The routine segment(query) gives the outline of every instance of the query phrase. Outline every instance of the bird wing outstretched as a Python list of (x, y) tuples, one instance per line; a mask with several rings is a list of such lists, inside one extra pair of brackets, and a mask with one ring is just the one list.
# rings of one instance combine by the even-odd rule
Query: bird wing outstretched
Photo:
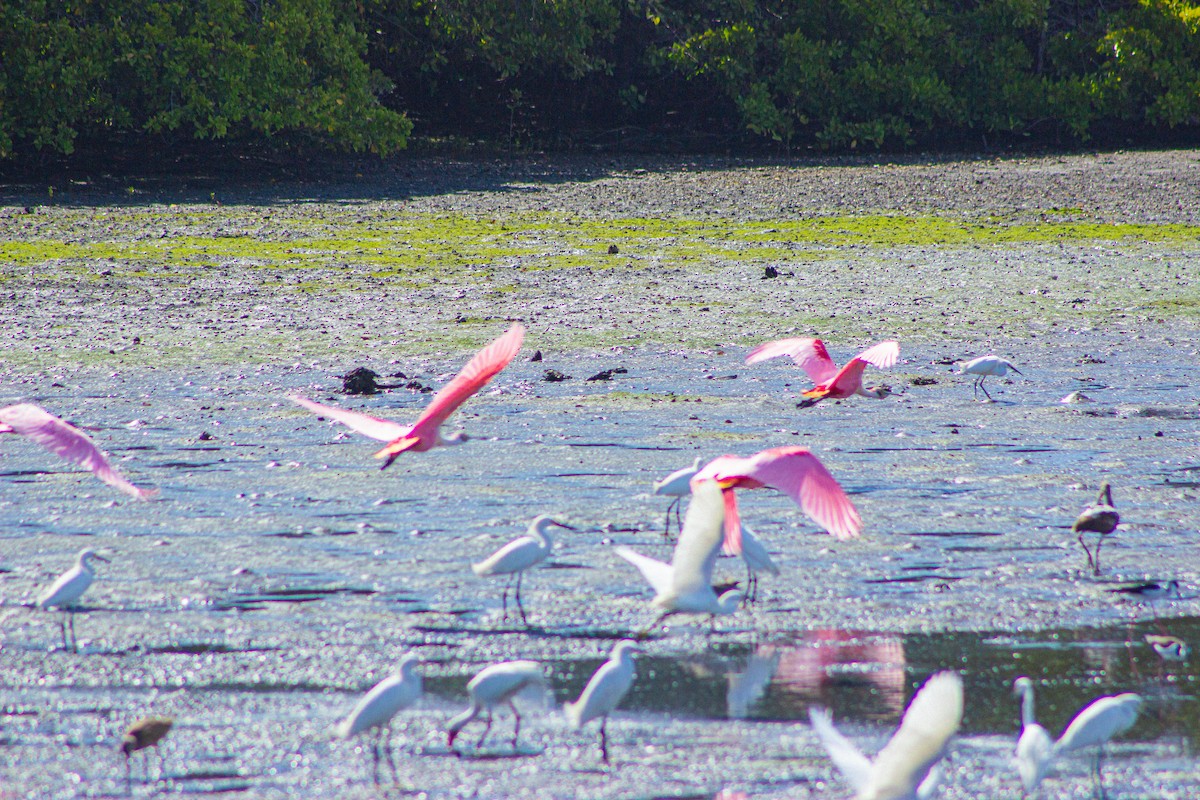
[(780, 356), (788, 356), (807, 373), (814, 384), (822, 384), (831, 379), (837, 372), (837, 367), (828, 354), (823, 342), (819, 339), (805, 338), (791, 338), (764, 343), (752, 349), (744, 361), (748, 365)]
[(658, 596), (671, 591), (674, 571), (671, 565), (644, 555), (624, 546), (614, 548), (615, 553), (635, 566), (650, 585)]
[(0, 432), (13, 432), (24, 436), (68, 461), (89, 470), (103, 482), (135, 498), (145, 500), (157, 494), (158, 489), (142, 489), (129, 482), (109, 461), (107, 457), (84, 432), (33, 404), (27, 402), (0, 408)]
[(871, 762), (860, 750), (834, 727), (829, 709), (814, 707), (809, 709), (809, 718), (815, 732), (836, 767), (858, 795), (867, 784), (871, 771)]
[(841, 487), (816, 456), (807, 449), (800, 447), (776, 447), (761, 452), (747, 460), (745, 475), (762, 484), (784, 492), (795, 501), (808, 516), (840, 540), (858, 537), (862, 526), (861, 517)]
[(858, 355), (841, 368), (827, 385), (829, 389), (838, 388), (852, 392), (862, 385), (862, 375), (867, 365), (871, 365), (881, 368), (888, 368), (894, 365), (898, 359), (899, 351), (898, 343), (894, 341), (885, 341), (872, 346)]
[(291, 401), (316, 413), (333, 419), (368, 437), (382, 441), (391, 441), (397, 438), (408, 435), (411, 427), (361, 413), (322, 404), (297, 395), (289, 395)]
[(712, 585), (712, 575), (724, 536), (725, 506), (720, 487), (713, 481), (700, 481), (692, 484), (692, 497), (686, 512), (682, 529), (672, 557), (672, 582), (675, 591), (681, 596)]
[(954, 672), (947, 671), (934, 674), (917, 693), (905, 712), (900, 727), (875, 758), (865, 795), (875, 797), (905, 797), (915, 794), (919, 785), (924, 782), (933, 765), (943, 757), (950, 739), (959, 729), (963, 711), (963, 689), (961, 676)]
[(511, 362), (522, 345), (525, 329), (522, 324), (515, 324), (504, 334), (476, 353), (454, 378), (439, 391), (418, 418), (406, 435), (421, 438), (433, 435), (445, 420), (470, 397), (476, 393)]

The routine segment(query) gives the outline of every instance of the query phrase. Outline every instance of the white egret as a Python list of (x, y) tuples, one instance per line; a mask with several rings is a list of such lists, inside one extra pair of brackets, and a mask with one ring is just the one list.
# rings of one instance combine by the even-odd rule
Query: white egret
[(691, 467), (682, 468), (671, 473), (660, 480), (654, 483), (654, 494), (672, 497), (673, 499), (667, 509), (664, 536), (669, 536), (669, 526), (672, 509), (676, 513), (677, 527), (681, 527), (679, 509), (683, 497), (691, 493), (690, 481), (700, 470), (701, 457), (697, 455)]
[[(93, 582), (95, 575), (91, 563), (92, 558), (109, 564), (109, 560), (90, 549), (83, 549), (78, 553), (75, 565), (57, 578), (55, 582), (37, 598), (36, 607), (43, 609), (56, 608), (67, 613), (67, 618), (62, 621), (62, 632), (64, 649), (77, 650), (73, 619), (77, 602)], [(70, 631), (70, 645), (67, 638), (68, 626)]]
[(533, 520), (525, 535), (510, 542), (483, 561), (471, 565), (476, 576), (505, 575), (510, 576), (502, 594), (503, 619), (507, 620), (507, 595), (515, 577), (516, 588), (515, 592), (516, 604), (523, 623), (528, 625), (520, 594), (521, 582), (524, 571), (544, 561), (552, 551), (553, 541), (548, 532), (549, 527), (558, 527), (570, 530), (576, 530), (570, 526), (557, 522), (546, 515), (540, 515)]
[(1123, 693), (1118, 695), (1098, 698), (1079, 712), (1056, 742), (1054, 748), (1055, 756), (1095, 746), (1097, 751), (1094, 761), (1094, 776), (1099, 794), (1104, 797), (1102, 766), (1105, 744), (1113, 738), (1128, 730), (1136, 721), (1143, 699), (1135, 693)]
[(922, 800), (931, 796), (939, 780), (938, 762), (945, 754), (949, 741), (961, 724), (963, 709), (962, 679), (957, 673), (946, 671), (933, 675), (911, 701), (896, 732), (872, 762), (834, 727), (828, 709), (810, 708), (809, 716), (814, 730), (837, 768), (854, 789), (858, 800)]
[[(381, 751), (390, 728), (390, 722), (396, 713), (415, 704), (422, 694), (422, 679), (415, 669), (421, 660), (416, 654), (410, 653), (402, 658), (396, 672), (378, 683), (357, 703), (347, 718), (335, 727), (334, 732), (338, 738), (347, 738), (376, 726), (379, 730), (374, 746), (374, 763), (373, 776), (378, 784), (378, 774)], [(388, 760), (394, 776), (398, 776), (393, 756), (389, 747)]]
[(1025, 792), (1034, 792), (1047, 773), (1052, 763), (1054, 752), (1054, 743), (1046, 729), (1035, 721), (1033, 682), (1027, 677), (1020, 677), (1014, 683), (1014, 693), (1021, 698), (1022, 730), (1015, 752), (1015, 761)]
[(988, 355), (965, 362), (960, 362), (959, 374), (968, 374), (978, 376), (974, 383), (974, 395), (977, 400), (978, 391), (982, 390), (989, 402), (993, 400), (983, 384), (988, 376), (1004, 376), (1010, 370), (1018, 374), (1023, 375), (1011, 362), (994, 355)]
[(741, 557), (747, 566), (747, 601), (752, 602), (757, 598), (758, 576), (761, 571), (776, 576), (780, 575), (780, 570), (761, 541), (744, 522), (741, 527), (742, 543)]
[(732, 589), (718, 597), (712, 586), (713, 571), (723, 540), (724, 504), (720, 487), (713, 481), (702, 481), (693, 486), (693, 496), (687, 510), (683, 526), (670, 564), (659, 561), (622, 546), (615, 548), (615, 552), (635, 566), (655, 591), (652, 605), (664, 611), (651, 628), (673, 613), (732, 614), (744, 596), (740, 590)]
[[(1100, 575), (1099, 553), (1104, 537), (1114, 533), (1119, 524), (1120, 518), (1113, 505), (1110, 483), (1104, 482), (1101, 486), (1096, 502), (1083, 510), (1072, 526), (1072, 531), (1077, 533), (1077, 539), (1087, 554), (1089, 566), (1093, 568), (1093, 575)], [(1084, 540), (1084, 532), (1093, 532), (1098, 534), (1097, 546), (1094, 559)]]
[(631, 687), (635, 678), (633, 654), (641, 651), (636, 642), (625, 638), (615, 645), (608, 659), (594, 674), (578, 699), (564, 704), (564, 712), (572, 729), (578, 729), (598, 716), (601, 720), (599, 734), (602, 759), (605, 763), (609, 761), (606, 732), (607, 717), (620, 703)]
[(455, 740), (461, 730), (482, 713), (486, 713), (486, 726), (475, 747), (481, 747), (492, 725), (493, 709), (499, 705), (508, 705), (515, 717), (512, 745), (516, 750), (520, 728), (520, 715), (514, 703), (515, 697), (530, 686), (545, 686), (545, 679), (541, 665), (536, 661), (518, 660), (494, 664), (484, 669), (474, 676), (467, 686), (471, 704), (467, 710), (452, 719), (448, 725), (448, 746), (452, 748)]

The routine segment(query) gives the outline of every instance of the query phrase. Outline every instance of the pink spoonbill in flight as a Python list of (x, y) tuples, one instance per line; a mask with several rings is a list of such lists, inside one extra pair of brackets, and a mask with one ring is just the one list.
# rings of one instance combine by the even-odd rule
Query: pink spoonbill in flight
[(70, 462), (87, 469), (102, 481), (135, 498), (145, 500), (157, 494), (158, 489), (143, 489), (132, 484), (110, 463), (107, 457), (84, 432), (61, 419), (52, 415), (37, 405), (25, 402), (0, 408), (0, 433), (13, 433), (22, 435)]
[(741, 553), (741, 526), (735, 491), (739, 488), (774, 488), (787, 494), (808, 516), (838, 539), (847, 539), (859, 536), (862, 524), (859, 514), (841, 487), (817, 457), (806, 448), (787, 446), (768, 449), (747, 458), (730, 455), (721, 456), (708, 463), (692, 480), (693, 492), (697, 483), (707, 480), (716, 481), (723, 494), (725, 509), (725, 547), (729, 553)]
[(780, 356), (789, 356), (804, 370), (816, 386), (802, 394), (806, 398), (797, 407), (809, 407), (825, 399), (840, 399), (858, 395), (880, 399), (892, 393), (890, 387), (884, 386), (863, 387), (863, 372), (868, 364), (884, 369), (894, 366), (899, 356), (898, 342), (884, 341), (869, 348), (858, 355), (839, 370), (829, 355), (821, 339), (803, 338), (791, 338), (764, 343), (754, 348), (746, 357), (745, 363), (749, 365)]
[(438, 446), (457, 444), (467, 440), (466, 434), (456, 433), (442, 438), (438, 429), (451, 414), (509, 364), (522, 345), (525, 327), (517, 323), (504, 334), (479, 351), (447, 385), (442, 388), (411, 426), (315, 402), (294, 394), (289, 399), (315, 413), (329, 417), (364, 435), (388, 443), (374, 457), (386, 459), (381, 469), (386, 469), (403, 451), (423, 452)]

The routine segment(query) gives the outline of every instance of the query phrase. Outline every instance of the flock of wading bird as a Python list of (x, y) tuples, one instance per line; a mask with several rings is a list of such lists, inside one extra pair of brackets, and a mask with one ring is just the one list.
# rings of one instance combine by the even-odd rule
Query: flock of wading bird
[[(621, 546), (614, 551), (635, 566), (655, 592), (651, 604), (662, 612), (658, 621), (635, 637), (619, 641), (578, 698), (563, 709), (574, 730), (598, 718), (601, 759), (608, 762), (606, 720), (635, 682), (634, 655), (640, 651), (638, 641), (670, 614), (728, 615), (753, 598), (759, 571), (779, 574), (766, 549), (740, 520), (736, 489), (772, 488), (787, 494), (810, 518), (838, 539), (858, 537), (863, 521), (839, 484), (814, 454), (802, 447), (775, 447), (748, 457), (725, 455), (675, 472), (655, 484), (655, 493), (675, 498), (667, 510), (667, 533), (673, 508), (680, 531), (670, 564)], [(837, 730), (827, 709), (810, 709), (811, 725), (833, 762), (861, 800), (930, 799), (940, 780), (939, 763), (963, 719), (962, 677), (948, 670), (931, 676), (906, 709), (899, 728), (872, 761)], [(375, 454), (385, 469), (404, 451), (421, 452), (466, 441), (466, 434), (441, 435), (441, 426), (453, 412), (509, 364), (521, 348), (525, 328), (518, 324), (479, 352), (438, 393), (411, 426), (292, 396), (292, 402), (387, 444)], [(1023, 729), (1014, 756), (1023, 789), (1034, 792), (1057, 756), (1094, 747), (1095, 791), (1104, 794), (1101, 761), (1105, 744), (1135, 723), (1142, 700), (1132, 693), (1101, 697), (1082, 709), (1056, 741), (1034, 720), (1032, 680), (1022, 676), (1013, 687), (1021, 699)], [(782, 356), (791, 357), (815, 382), (799, 406), (856, 395), (882, 399), (890, 389), (862, 385), (867, 365), (885, 369), (897, 363), (899, 348), (894, 340), (875, 344), (838, 369), (820, 339), (792, 338), (761, 344), (748, 354), (746, 364)], [(101, 481), (144, 501), (158, 493), (128, 482), (84, 432), (35, 405), (24, 403), (0, 408), (0, 433), (21, 434), (95, 474)], [(420, 657), (411, 653), (403, 658), (396, 672), (372, 688), (334, 730), (342, 739), (375, 730), (373, 777), (377, 781), (384, 752), (396, 779), (400, 779), (387, 741), (391, 718), (421, 698)], [(482, 715), (486, 726), (475, 747), (481, 747), (491, 729), (493, 709), (507, 705), (514, 718), (512, 748), (517, 748), (521, 720), (514, 700), (532, 686), (545, 689), (546, 677), (539, 662), (520, 660), (490, 665), (467, 684), (471, 707), (448, 722), (447, 742), (450, 749), (465, 726)], [(519, 589), (523, 572), (548, 558), (553, 544), (548, 529), (569, 526), (542, 515), (519, 537), (471, 568), (479, 576), (508, 576), (501, 598), (504, 618), (512, 582), (517, 611), (528, 624)], [(92, 560), (109, 561), (89, 548), (79, 552), (76, 564), (36, 598), (36, 607), (68, 612), (62, 620), (63, 647), (77, 652), (72, 611), (95, 578)], [(1096, 503), (1083, 511), (1072, 526), (1095, 574), (1099, 574), (1099, 546), (1120, 524), (1108, 484), (1104, 484)], [(170, 717), (146, 717), (129, 726), (119, 747), (128, 760), (130, 753), (156, 745), (171, 728)], [(720, 552), (742, 555), (749, 571), (746, 593), (734, 586), (719, 592), (713, 585), (713, 568)], [(975, 376), (975, 391), (992, 400), (982, 381), (1018, 369), (1000, 357), (986, 356), (960, 364), (960, 373)], [(1186, 660), (1190, 653), (1187, 644), (1171, 636), (1151, 636), (1150, 643), (1163, 659)], [(1152, 600), (1180, 589), (1176, 581), (1128, 586), (1113, 590)], [(1084, 533), (1098, 534), (1094, 556), (1084, 539)], [(678, 503), (691, 495), (685, 518), (679, 522)]]

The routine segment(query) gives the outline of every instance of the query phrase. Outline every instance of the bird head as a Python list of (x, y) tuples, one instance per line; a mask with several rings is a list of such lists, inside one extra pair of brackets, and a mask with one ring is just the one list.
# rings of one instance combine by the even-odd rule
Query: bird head
[(109, 559), (90, 549), (83, 549), (78, 555), (78, 560), (80, 564), (86, 564), (93, 559), (106, 563), (111, 563)]

